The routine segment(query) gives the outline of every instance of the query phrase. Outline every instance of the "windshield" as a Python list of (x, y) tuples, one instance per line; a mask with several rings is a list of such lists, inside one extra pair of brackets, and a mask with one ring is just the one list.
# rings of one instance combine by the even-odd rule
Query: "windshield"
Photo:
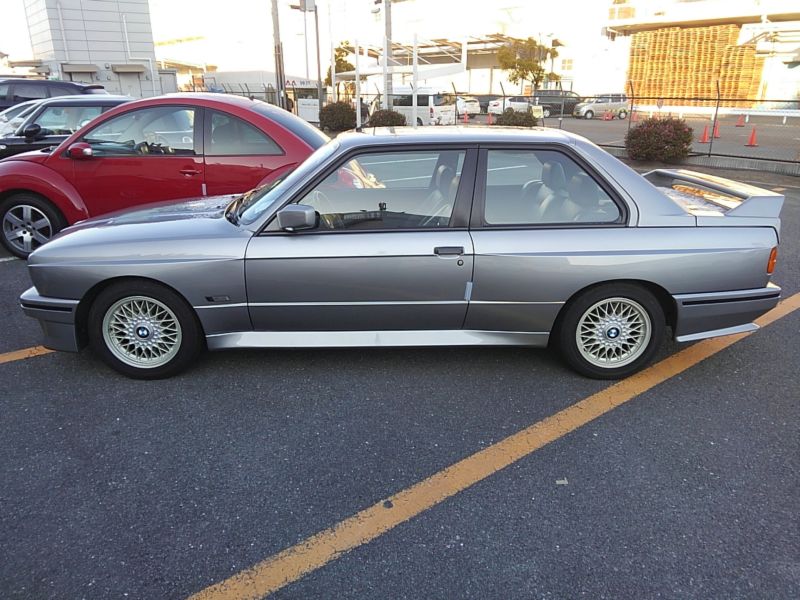
[(336, 152), (340, 145), (336, 140), (324, 145), (317, 150), (298, 167), (293, 171), (278, 179), (270, 185), (260, 188), (243, 199), (241, 205), (237, 207), (239, 222), (244, 225), (249, 225), (264, 215), (286, 191), (302, 180), (315, 170), (332, 155)]

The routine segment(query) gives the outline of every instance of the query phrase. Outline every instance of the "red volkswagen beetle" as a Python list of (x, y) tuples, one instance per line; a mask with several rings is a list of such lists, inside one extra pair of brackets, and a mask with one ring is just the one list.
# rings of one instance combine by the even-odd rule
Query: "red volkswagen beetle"
[(236, 96), (184, 93), (134, 101), (108, 111), (74, 134), (53, 150), (25, 153), (0, 161), (0, 213), (3, 245), (17, 256), (25, 257), (65, 226), (96, 215), (147, 203), (196, 197), (240, 193), (267, 183), (295, 167), (329, 139), (324, 134), (303, 120), (277, 107)]

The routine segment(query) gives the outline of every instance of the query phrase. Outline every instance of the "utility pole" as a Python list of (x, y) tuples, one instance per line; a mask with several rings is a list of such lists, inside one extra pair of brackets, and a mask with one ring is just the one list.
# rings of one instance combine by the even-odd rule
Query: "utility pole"
[[(383, 0), (384, 5), (385, 29), (385, 44), (386, 50), (384, 60), (389, 67), (393, 66), (393, 45), (392, 41), (391, 0)], [(390, 110), (392, 106), (392, 82), (393, 74), (389, 69), (385, 69), (388, 73), (384, 80), (385, 107)]]
[(274, 45), (276, 80), (277, 105), (283, 108), (286, 108), (285, 93), (285, 79), (282, 46), (280, 35), (279, 23), (278, 4), (278, 0), (272, 0), (272, 13), (273, 29)]
[[(321, 114), (323, 107), (323, 94), (322, 89), (321, 66), (320, 40), (319, 29), (318, 5), (314, 1), (314, 13), (316, 33), (317, 66), (318, 92), (318, 103), (320, 114)], [(304, 17), (305, 19), (305, 12)]]

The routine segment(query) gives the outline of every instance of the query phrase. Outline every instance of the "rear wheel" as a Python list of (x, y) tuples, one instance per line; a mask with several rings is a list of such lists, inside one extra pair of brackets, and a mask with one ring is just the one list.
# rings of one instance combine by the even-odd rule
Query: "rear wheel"
[(544, 107), (543, 110), (543, 117), (548, 118), (551, 116), (551, 111), (549, 107)]
[(622, 120), (626, 119), (627, 115), (627, 111), (625, 110), (620, 110), (618, 113), (618, 117), (621, 121)]
[(90, 341), (93, 349), (109, 366), (130, 377), (140, 379), (156, 379), (172, 376), (185, 369), (195, 358), (203, 346), (202, 332), (193, 310), (182, 298), (170, 289), (151, 282), (132, 282), (128, 281), (113, 285), (101, 292), (91, 307), (88, 320)]
[(645, 289), (631, 284), (608, 284), (586, 291), (567, 306), (557, 334), (557, 339), (564, 358), (578, 372), (586, 376), (599, 379), (614, 379), (626, 377), (642, 369), (650, 362), (662, 343), (665, 326), (664, 313), (657, 299)]
[(19, 193), (11, 196), (0, 204), (0, 213), (2, 220), (2, 236), (0, 240), (5, 248), (18, 257), (25, 258), (34, 250), (46, 242), (65, 226), (65, 220), (58, 210), (48, 201), (37, 195), (29, 193)]

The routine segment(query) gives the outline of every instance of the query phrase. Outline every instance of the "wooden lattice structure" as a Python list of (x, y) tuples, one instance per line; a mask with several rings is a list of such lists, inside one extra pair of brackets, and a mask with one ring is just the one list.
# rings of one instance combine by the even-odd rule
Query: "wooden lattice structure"
[[(633, 34), (631, 44), (628, 78), (633, 83), (635, 98), (707, 98), (711, 100), (685, 100), (681, 104), (693, 106), (714, 106), (719, 81), (721, 98), (756, 99), (759, 94), (764, 58), (756, 56), (755, 45), (737, 45), (741, 26), (734, 24), (713, 26), (691, 27), (672, 27), (640, 32)], [(723, 106), (752, 106), (753, 102), (723, 102)]]

